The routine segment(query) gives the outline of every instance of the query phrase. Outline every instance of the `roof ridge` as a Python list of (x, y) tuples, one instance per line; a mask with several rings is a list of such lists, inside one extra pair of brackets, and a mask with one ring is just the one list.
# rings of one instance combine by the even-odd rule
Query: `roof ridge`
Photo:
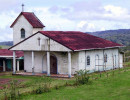
[(42, 25), (45, 27), (45, 25), (41, 22), (42, 21), (38, 19), (38, 18), (34, 13), (33, 11), (32, 13)]

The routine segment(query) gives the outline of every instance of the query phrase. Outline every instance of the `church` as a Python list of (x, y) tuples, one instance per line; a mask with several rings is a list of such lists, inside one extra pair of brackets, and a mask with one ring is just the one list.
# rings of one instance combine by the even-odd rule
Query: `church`
[(31, 72), (32, 74), (39, 73), (45, 73), (48, 77), (52, 74), (61, 74), (68, 75), (68, 77), (72, 77), (70, 76), (76, 73), (74, 71), (85, 70), (83, 69), (90, 70), (90, 72), (96, 71), (100, 71), (109, 70), (115, 68), (119, 68), (123, 67), (123, 57), (121, 53), (119, 52), (119, 48), (124, 46), (101, 38), (89, 34), (77, 31), (44, 31), (44, 25), (36, 16), (33, 12), (21, 12), (14, 22), (12, 24), (10, 27), (13, 28), (13, 41), (14, 45), (8, 49), (13, 51), (13, 72), (15, 75), (16, 71), (16, 61), (15, 57), (16, 55), (16, 51), (23, 51), (24, 53), (24, 71), (27, 72)]

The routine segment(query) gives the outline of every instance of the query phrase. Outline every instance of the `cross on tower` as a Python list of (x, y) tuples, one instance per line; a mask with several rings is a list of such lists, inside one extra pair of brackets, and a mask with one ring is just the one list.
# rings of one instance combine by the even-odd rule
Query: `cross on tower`
[(24, 4), (22, 4), (22, 12), (24, 12)]

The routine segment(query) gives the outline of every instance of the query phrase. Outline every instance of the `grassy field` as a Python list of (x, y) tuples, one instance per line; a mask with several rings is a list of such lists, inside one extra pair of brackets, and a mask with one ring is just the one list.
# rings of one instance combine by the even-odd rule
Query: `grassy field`
[[(129, 72), (130, 68), (125, 72), (122, 71), (120, 74), (119, 71), (115, 71), (114, 75), (113, 77), (113, 72), (109, 72), (108, 77), (107, 79), (105, 72), (100, 79), (99, 77), (99, 74), (94, 74), (93, 77), (95, 77), (91, 84), (87, 85), (82, 85), (77, 87), (73, 86), (63, 87), (61, 89), (57, 90), (53, 89), (50, 93), (45, 93), (38, 95), (27, 95), (22, 97), (23, 100), (43, 100), (41, 99), (48, 100), (129, 100), (130, 98), (130, 70)], [(94, 79), (98, 77), (98, 79)]]
[[(130, 98), (130, 67), (128, 67), (124, 69), (118, 69), (114, 71), (105, 72), (102, 73), (100, 78), (100, 74), (101, 73), (96, 73), (90, 74), (90, 80), (89, 84), (82, 85), (78, 86), (65, 86), (66, 82), (70, 84), (73, 84), (75, 80), (76, 79), (55, 79), (49, 78), (43, 77), (45, 78), (40, 77), (22, 76), (13, 76), (10, 74), (4, 75), (0, 75), (0, 79), (13, 79), (22, 80), (18, 85), (16, 89), (20, 91), (21, 97), (20, 95), (20, 100), (129, 100)], [(38, 94), (30, 93), (33, 89), (38, 87), (40, 85), (38, 84), (42, 85), (46, 82), (51, 82), (50, 88), (51, 86), (51, 91), (46, 93)], [(1, 99), (4, 95), (4, 91), (6, 90), (8, 93), (10, 90), (9, 86), (7, 89), (6, 89), (0, 90), (0, 97)], [(59, 86), (59, 88), (54, 88), (57, 86)], [(114, 75), (113, 73), (114, 72)], [(63, 87), (60, 87), (61, 86)]]

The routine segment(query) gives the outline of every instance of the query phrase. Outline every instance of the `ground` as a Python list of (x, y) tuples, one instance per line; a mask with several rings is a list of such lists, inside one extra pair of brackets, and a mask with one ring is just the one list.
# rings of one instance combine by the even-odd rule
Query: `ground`
[[(9, 84), (8, 79), (13, 80), (11, 79), (22, 80), (17, 86), (17, 88), (20, 92), (21, 93), (20, 100), (42, 100), (44, 97), (44, 100), (129, 100), (130, 96), (130, 67), (128, 67), (124, 69), (116, 69), (115, 71), (103, 72), (100, 74), (101, 73), (96, 73), (90, 74), (90, 83), (88, 84), (77, 86), (69, 85), (67, 86), (63, 85), (67, 83), (72, 84), (76, 81), (75, 80), (74, 78), (70, 79), (58, 79), (42, 77), (26, 76), (12, 76), (10, 72), (10, 74), (2, 75), (0, 75), (0, 79), (4, 79), (7, 80), (7, 81), (4, 82)], [(45, 82), (51, 82), (51, 91), (46, 93), (38, 94), (33, 94), (28, 91), (30, 91), (34, 90), (33, 89), (38, 87), (40, 83), (41, 85)], [(0, 89), (0, 99), (3, 95), (4, 97), (4, 91), (6, 90), (10, 91), (10, 88)], [(59, 88), (54, 88), (57, 86), (59, 86)], [(4, 86), (2, 85), (0, 84), (0, 86)], [(101, 74), (101, 78), (100, 76)]]

